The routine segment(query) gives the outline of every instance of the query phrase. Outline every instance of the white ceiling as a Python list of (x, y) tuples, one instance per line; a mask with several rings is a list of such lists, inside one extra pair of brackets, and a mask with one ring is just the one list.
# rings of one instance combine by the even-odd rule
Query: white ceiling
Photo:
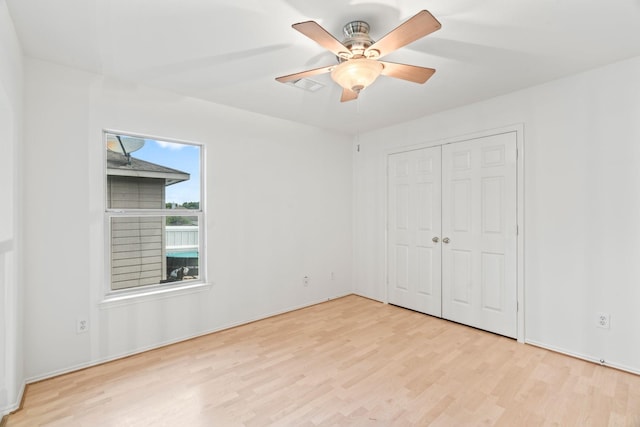
[[(26, 55), (251, 111), (348, 133), (354, 133), (379, 128), (506, 93), (631, 57), (640, 55), (640, 0), (322, 0), (6, 0)], [(424, 85), (383, 77), (363, 92), (357, 101), (339, 103), (340, 89), (326, 74), (313, 79), (327, 86), (314, 93), (276, 82), (275, 77), (335, 63), (336, 57), (290, 27), (295, 22), (315, 20), (337, 38), (342, 40), (342, 26), (350, 20), (365, 20), (370, 24), (372, 38), (378, 39), (422, 9), (428, 9), (442, 24), (442, 29), (387, 56), (385, 60), (436, 68), (436, 74)]]

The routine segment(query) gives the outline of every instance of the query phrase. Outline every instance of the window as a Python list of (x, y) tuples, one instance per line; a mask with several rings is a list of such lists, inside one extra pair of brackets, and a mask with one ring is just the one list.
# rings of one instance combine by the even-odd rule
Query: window
[(155, 139), (106, 131), (104, 135), (106, 166), (106, 208), (105, 212), (107, 227), (109, 283), (108, 293), (114, 294), (131, 292), (141, 288), (162, 287), (200, 282), (204, 281), (204, 269), (201, 261), (203, 254), (203, 229), (204, 221), (202, 176), (201, 172), (203, 147), (196, 144)]

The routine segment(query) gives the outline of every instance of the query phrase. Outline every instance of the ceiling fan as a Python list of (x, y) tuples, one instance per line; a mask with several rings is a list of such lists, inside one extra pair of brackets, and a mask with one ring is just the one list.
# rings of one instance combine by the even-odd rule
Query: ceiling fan
[(376, 42), (369, 35), (369, 25), (363, 21), (353, 21), (346, 24), (343, 29), (346, 38), (341, 43), (315, 21), (307, 21), (293, 24), (292, 27), (336, 55), (338, 59), (338, 65), (332, 65), (275, 78), (278, 81), (284, 83), (297, 81), (301, 79), (330, 72), (333, 80), (343, 88), (341, 102), (357, 99), (359, 92), (374, 82), (380, 74), (421, 84), (425, 82), (435, 73), (435, 69), (396, 63), (380, 61), (382, 57), (441, 28), (441, 24), (426, 10), (422, 10)]

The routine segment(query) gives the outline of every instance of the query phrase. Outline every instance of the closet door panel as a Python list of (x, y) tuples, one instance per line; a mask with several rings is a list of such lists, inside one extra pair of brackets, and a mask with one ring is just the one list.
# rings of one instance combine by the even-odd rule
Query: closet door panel
[(517, 331), (517, 279), (516, 275), (517, 255), (517, 230), (516, 133), (506, 133), (443, 146), (442, 157), (442, 179), (443, 183), (442, 200), (442, 312), (444, 318), (515, 338)]
[(388, 301), (393, 304), (436, 316), (441, 316), (441, 249), (440, 244), (441, 222), (441, 147), (434, 147), (390, 155), (388, 159), (388, 187), (387, 214), (388, 224), (387, 247), (388, 274), (387, 281)]

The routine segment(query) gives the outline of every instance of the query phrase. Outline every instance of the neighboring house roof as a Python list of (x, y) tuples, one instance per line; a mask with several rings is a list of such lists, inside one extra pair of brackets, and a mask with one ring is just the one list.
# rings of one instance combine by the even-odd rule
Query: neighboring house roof
[(107, 175), (118, 176), (124, 176), (165, 179), (165, 186), (188, 180), (190, 179), (190, 174), (185, 172), (149, 162), (131, 157), (129, 161), (125, 155), (107, 150)]

